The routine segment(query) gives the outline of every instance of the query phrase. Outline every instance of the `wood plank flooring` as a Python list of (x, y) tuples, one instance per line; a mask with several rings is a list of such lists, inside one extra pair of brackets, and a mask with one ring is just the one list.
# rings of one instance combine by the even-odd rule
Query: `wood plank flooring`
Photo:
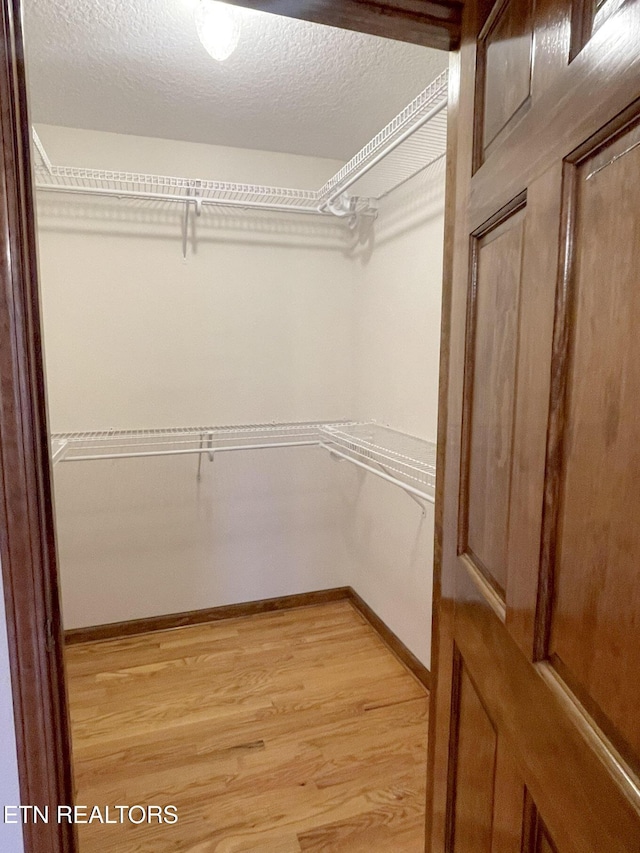
[(401, 853), (422, 853), (424, 846), (424, 812), (428, 694), (397, 660), (349, 602), (344, 601), (114, 640), (72, 646), (66, 649), (78, 804), (91, 806), (140, 805), (176, 805), (179, 818), (176, 824), (80, 824), (80, 853)]

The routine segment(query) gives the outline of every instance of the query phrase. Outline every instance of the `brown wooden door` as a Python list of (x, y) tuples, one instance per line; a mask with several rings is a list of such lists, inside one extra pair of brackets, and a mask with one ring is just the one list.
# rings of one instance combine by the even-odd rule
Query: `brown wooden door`
[(442, 545), (436, 691), (433, 708), (428, 839), (433, 853), (625, 853), (640, 851), (640, 324), (640, 2), (581, 0), (470, 0), (465, 8), (461, 52), (453, 59), (451, 121), (455, 161), (450, 164), (448, 249), (450, 257), (445, 329), (446, 420), (441, 512)]

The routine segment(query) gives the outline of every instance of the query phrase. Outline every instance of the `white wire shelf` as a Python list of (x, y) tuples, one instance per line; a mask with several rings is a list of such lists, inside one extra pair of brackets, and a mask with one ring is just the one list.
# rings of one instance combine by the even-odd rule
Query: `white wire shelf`
[[(259, 209), (273, 211), (303, 213), (321, 215), (329, 213), (319, 209), (317, 192), (278, 187), (223, 182), (139, 173), (133, 173), (47, 165), (40, 155), (34, 165), (37, 190), (156, 201), (181, 202), (198, 206), (209, 205), (221, 208), (226, 207)], [(34, 140), (38, 137), (34, 130)]]
[(306, 423), (283, 423), (234, 426), (208, 426), (145, 430), (115, 430), (54, 434), (51, 441), (59, 445), (64, 442), (64, 455), (59, 458), (67, 462), (159, 456), (206, 454), (210, 456), (218, 452), (317, 445), (322, 424)]
[(260, 424), (235, 426), (208, 426), (145, 430), (116, 430), (58, 433), (51, 436), (53, 463), (186, 455), (208, 456), (212, 460), (217, 453), (235, 451), (293, 447), (318, 446), (400, 487), (413, 496), (433, 503), (435, 486), (435, 444), (372, 423), (338, 422)]
[(446, 110), (448, 95), (448, 72), (444, 71), (401, 112), (390, 122), (337, 173), (319, 190), (325, 206), (331, 209), (349, 189), (353, 196), (378, 200), (389, 194), (396, 188), (446, 154)]
[(193, 206), (199, 214), (203, 205), (306, 214), (346, 218), (351, 223), (361, 214), (374, 214), (378, 200), (444, 155), (446, 147), (446, 115), (448, 75), (446, 71), (438, 77), (318, 191), (129, 172), (112, 171), (53, 164), (38, 135), (33, 128), (35, 186), (36, 190), (179, 203), (184, 203), (188, 212)]
[(406, 491), (422, 499), (435, 502), (436, 447), (433, 443), (372, 423), (344, 423), (340, 424), (325, 424), (320, 429), (322, 445), (332, 453), (353, 463), (360, 467), (399, 485)]

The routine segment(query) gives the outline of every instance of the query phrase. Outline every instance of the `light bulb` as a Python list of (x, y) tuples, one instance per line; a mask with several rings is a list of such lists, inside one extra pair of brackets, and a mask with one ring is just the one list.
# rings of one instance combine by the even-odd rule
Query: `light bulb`
[(198, 0), (195, 12), (195, 21), (197, 33), (202, 44), (209, 54), (216, 60), (221, 62), (227, 59), (237, 47), (240, 31), (239, 23), (232, 9), (226, 3), (215, 0)]

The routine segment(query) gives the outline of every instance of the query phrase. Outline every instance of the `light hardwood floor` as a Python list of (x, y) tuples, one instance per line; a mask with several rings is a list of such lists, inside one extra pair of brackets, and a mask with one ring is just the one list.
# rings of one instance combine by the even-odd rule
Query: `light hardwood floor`
[(427, 694), (347, 601), (148, 634), (122, 640), (78, 645), (66, 649), (78, 805), (176, 805), (180, 820), (174, 825), (80, 825), (80, 853), (301, 853), (305, 851), (340, 853), (419, 853), (423, 852), (427, 716)]

